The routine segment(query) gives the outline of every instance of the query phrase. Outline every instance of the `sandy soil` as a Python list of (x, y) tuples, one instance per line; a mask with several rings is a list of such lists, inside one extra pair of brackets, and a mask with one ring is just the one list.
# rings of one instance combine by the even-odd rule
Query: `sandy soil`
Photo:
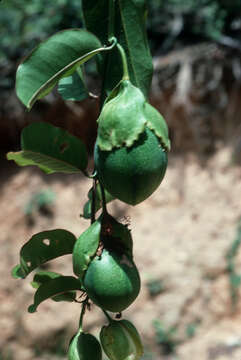
[[(241, 168), (232, 166), (230, 159), (230, 152), (227, 148), (221, 150), (210, 160), (205, 168), (200, 167), (195, 157), (171, 158), (165, 179), (160, 187), (148, 200), (136, 207), (131, 207), (117, 201), (111, 203), (108, 210), (123, 222), (128, 217), (134, 240), (135, 261), (140, 271), (142, 282), (142, 291), (135, 303), (123, 313), (123, 317), (132, 320), (141, 333), (146, 349), (146, 353), (143, 359), (218, 360), (241, 360), (241, 303), (238, 299), (235, 310), (232, 306), (226, 256), (227, 252), (234, 240), (240, 215)], [(47, 229), (64, 228), (70, 230), (77, 236), (88, 226), (88, 221), (78, 217), (86, 200), (86, 194), (91, 185), (90, 181), (78, 176), (43, 175), (39, 170), (29, 168), (17, 169), (14, 164), (1, 164), (0, 223), (1, 260), (0, 265), (1, 280), (0, 285), (0, 327), (1, 331), (0, 344), (0, 360), (56, 360), (63, 356), (69, 339), (77, 328), (80, 305), (71, 303), (56, 303), (49, 300), (40, 305), (38, 313), (28, 315), (27, 308), (32, 302), (33, 290), (29, 284), (33, 276), (23, 280), (15, 280), (11, 278), (10, 269), (17, 263), (21, 246), (35, 233)], [(33, 212), (31, 225), (24, 212), (24, 208), (34, 193), (50, 188), (56, 195), (56, 200), (51, 207), (52, 217)], [(85, 328), (97, 335), (105, 320), (98, 308), (94, 307), (86, 317)], [(58, 271), (68, 275), (72, 274), (71, 256), (66, 256), (48, 265), (48, 269)], [(172, 327), (177, 330), (166, 340), (166, 347), (158, 345), (153, 320), (166, 331)], [(235, 261), (237, 271), (241, 270), (241, 253), (238, 252)], [(155, 296), (151, 294), (150, 289), (153, 284), (161, 287)], [(164, 355), (163, 350), (173, 347), (175, 351)]]

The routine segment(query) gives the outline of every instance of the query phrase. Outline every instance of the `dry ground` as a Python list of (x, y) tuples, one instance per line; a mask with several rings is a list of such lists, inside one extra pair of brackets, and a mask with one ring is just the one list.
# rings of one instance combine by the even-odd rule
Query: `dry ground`
[[(136, 207), (131, 207), (115, 200), (109, 207), (110, 212), (120, 219), (130, 219), (134, 243), (135, 262), (140, 270), (142, 281), (142, 290), (137, 300), (123, 315), (134, 322), (141, 334), (147, 350), (145, 359), (214, 360), (241, 360), (241, 302), (238, 301), (236, 309), (232, 309), (227, 264), (225, 256), (235, 238), (238, 221), (240, 216), (241, 168), (231, 166), (230, 152), (227, 148), (221, 150), (210, 160), (205, 168), (200, 167), (195, 157), (171, 158), (167, 174), (161, 186), (148, 200)], [(33, 291), (29, 283), (31, 279), (15, 280), (11, 278), (10, 271), (13, 266), (18, 263), (18, 254), (21, 247), (34, 233), (47, 229), (66, 228), (78, 236), (89, 224), (78, 216), (86, 199), (86, 194), (91, 184), (86, 180), (77, 176), (42, 175), (40, 171), (29, 168), (17, 170), (15, 165), (3, 162), (1, 166), (0, 219), (0, 234), (1, 252), (0, 273), (1, 277), (0, 288), (0, 360), (50, 360), (59, 359), (63, 355), (70, 337), (76, 329), (80, 308), (78, 304), (66, 303), (55, 303), (50, 300), (40, 305), (38, 312), (34, 314), (27, 314), (27, 308), (32, 300)], [(29, 224), (23, 210), (31, 195), (43, 189), (50, 189), (56, 193), (56, 200), (52, 207), (53, 217), (33, 213), (33, 224)], [(158, 320), (166, 330), (173, 326), (177, 330), (169, 340), (167, 346), (177, 341), (176, 352), (165, 356), (160, 353), (163, 348), (157, 345), (153, 320)], [(95, 307), (86, 317), (85, 328), (98, 335), (99, 328), (105, 321), (100, 311)], [(72, 275), (71, 256), (54, 261), (49, 268), (67, 274)], [(161, 292), (151, 297), (147, 284), (154, 281), (162, 287)], [(241, 270), (241, 251), (236, 258), (236, 268)], [(194, 336), (187, 336), (186, 330), (191, 326), (195, 329)]]

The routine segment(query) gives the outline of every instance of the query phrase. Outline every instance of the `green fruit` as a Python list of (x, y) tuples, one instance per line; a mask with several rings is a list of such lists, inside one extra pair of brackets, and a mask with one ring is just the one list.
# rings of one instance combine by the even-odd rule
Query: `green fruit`
[(83, 284), (89, 298), (97, 305), (106, 310), (113, 312), (120, 312), (127, 308), (135, 299), (138, 295), (140, 290), (140, 279), (138, 271), (133, 261), (124, 254), (121, 255), (112, 251), (103, 250), (101, 256), (98, 256), (93, 259), (88, 268), (85, 275)]
[(128, 80), (123, 79), (113, 90), (106, 100), (98, 119), (98, 131), (95, 149), (95, 164), (98, 177), (100, 181), (111, 195), (131, 205), (135, 205), (141, 202), (150, 196), (160, 184), (164, 176), (167, 165), (167, 150), (170, 150), (170, 141), (168, 135), (168, 128), (165, 120), (159, 112), (147, 102), (141, 91)]
[(96, 337), (90, 334), (80, 332), (73, 337), (70, 343), (68, 351), (68, 360), (101, 360), (102, 358), (102, 352), (100, 344)]
[(157, 188), (160, 184), (165, 174), (167, 163), (167, 154), (161, 145), (158, 137), (148, 128), (143, 132), (131, 147), (125, 147), (115, 148), (110, 151), (101, 150), (97, 143), (95, 147), (95, 164), (99, 179), (108, 192), (115, 197), (131, 205), (135, 205), (143, 201), (151, 195)]
[(136, 329), (132, 323), (126, 320), (122, 320), (118, 321), (112, 320), (108, 326), (102, 327), (100, 334), (100, 339), (103, 349), (110, 360), (127, 360), (125, 359), (138, 360), (143, 354), (143, 348), (140, 337)]

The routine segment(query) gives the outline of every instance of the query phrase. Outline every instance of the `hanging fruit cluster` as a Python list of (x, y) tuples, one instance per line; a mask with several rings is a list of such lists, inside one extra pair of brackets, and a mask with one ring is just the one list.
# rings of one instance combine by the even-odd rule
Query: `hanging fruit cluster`
[[(100, 360), (102, 356), (102, 348), (110, 360), (139, 360), (143, 353), (143, 347), (137, 330), (130, 321), (121, 319), (121, 313), (135, 301), (141, 289), (140, 276), (133, 257), (133, 242), (130, 229), (110, 215), (107, 210), (107, 202), (117, 199), (131, 205), (136, 205), (144, 201), (158, 188), (164, 177), (167, 166), (167, 152), (171, 149), (166, 122), (159, 112), (148, 103), (147, 97), (152, 75), (152, 63), (145, 32), (145, 0), (136, 1), (124, 0), (109, 0), (108, 13), (102, 1), (82, 0), (83, 11), (88, 31), (84, 29), (72, 29), (59, 32), (40, 44), (23, 60), (18, 69), (16, 79), (16, 88), (19, 99), (30, 109), (37, 100), (45, 96), (57, 85), (61, 96), (66, 100), (81, 100), (89, 94), (85, 85), (82, 69), (83, 64), (95, 55), (99, 56), (98, 72), (103, 81), (103, 88), (100, 95), (101, 109), (98, 120), (98, 132), (94, 152), (94, 168), (91, 176), (88, 172), (88, 159), (86, 149), (81, 141), (64, 130), (43, 122), (32, 123), (24, 129), (21, 136), (21, 151), (8, 153), (7, 157), (21, 166), (35, 165), (48, 174), (56, 172), (71, 173), (82, 173), (94, 182), (88, 194), (88, 200), (83, 209), (83, 217), (91, 221), (90, 225), (77, 239), (71, 232), (61, 229), (43, 231), (35, 235), (20, 249), (20, 262), (12, 271), (13, 277), (23, 279), (36, 269), (31, 285), (36, 289), (33, 303), (27, 310), (33, 314), (43, 301), (50, 298), (54, 301), (69, 301), (82, 305), (78, 330), (71, 340), (68, 349), (68, 360)], [(108, 325), (102, 327), (99, 340), (91, 334), (85, 333), (83, 329), (83, 318), (92, 303), (102, 309), (108, 320)], [(45, 262), (67, 254), (72, 254), (74, 276), (65, 276), (56, 272), (39, 270)], [(118, 320), (110, 317), (109, 312), (118, 314)], [(98, 23), (98, 19), (103, 19), (103, 30)], [(118, 22), (113, 20), (118, 14)], [(77, 292), (82, 293), (79, 298)]]

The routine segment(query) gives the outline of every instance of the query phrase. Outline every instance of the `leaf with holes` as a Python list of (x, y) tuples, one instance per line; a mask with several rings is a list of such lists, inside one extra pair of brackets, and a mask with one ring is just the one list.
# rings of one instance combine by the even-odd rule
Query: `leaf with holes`
[(65, 293), (71, 291), (82, 290), (81, 283), (77, 278), (70, 276), (58, 276), (60, 277), (53, 278), (39, 286), (34, 296), (34, 302), (33, 304), (29, 306), (28, 311), (31, 313), (36, 312), (37, 308), (41, 302), (42, 302), (48, 299)]
[(51, 91), (61, 78), (72, 75), (79, 66), (95, 55), (103, 51), (109, 50), (113, 47), (106, 47), (102, 46), (98, 38), (94, 35), (83, 29), (73, 29), (69, 30), (65, 30), (57, 33), (41, 43), (28, 55), (18, 67), (16, 77), (16, 92), (18, 97), (29, 110), (37, 100), (42, 98), (48, 94)]
[[(85, 204), (83, 210), (83, 214), (79, 215), (86, 219), (90, 219), (91, 217), (91, 207), (93, 192), (93, 188), (91, 188), (88, 193), (88, 199), (89, 199)], [(95, 203), (95, 214), (101, 207), (101, 198), (102, 200), (100, 185), (98, 184), (96, 188)], [(114, 197), (106, 190), (104, 190), (105, 194), (105, 196), (106, 204), (114, 200)]]
[(20, 264), (14, 267), (12, 274), (14, 278), (25, 278), (30, 272), (38, 267), (48, 261), (67, 254), (71, 254), (76, 240), (75, 236), (71, 232), (61, 229), (57, 229), (53, 230), (41, 232), (34, 235), (32, 237), (20, 250)]
[(87, 156), (87, 152), (85, 147), (81, 140), (62, 129), (45, 122), (37, 122), (31, 124), (23, 129), (21, 137), (21, 143), (22, 151), (18, 152), (9, 152), (7, 155), (8, 160), (14, 160), (19, 166), (35, 165), (48, 174), (57, 172), (68, 173), (78, 173), (86, 169), (88, 160)]
[[(43, 284), (44, 284), (50, 280), (59, 277), (63, 276), (62, 275), (58, 273), (49, 271), (40, 271), (35, 274), (32, 282), (31, 283), (32, 287), (36, 288), (37, 289)], [(76, 297), (76, 291), (69, 291), (64, 293), (56, 295), (57, 296), (52, 297), (52, 300), (57, 302), (62, 301), (72, 302), (75, 301)]]
[(58, 85), (58, 91), (61, 96), (64, 100), (79, 101), (81, 101), (87, 98), (88, 98), (89, 94), (85, 85), (82, 73), (81, 68), (78, 68), (73, 74), (67, 77), (62, 78), (59, 82)]
[(98, 248), (100, 239), (101, 226), (101, 222), (99, 219), (93, 223), (87, 230), (80, 235), (75, 244), (73, 251), (73, 270), (76, 275), (82, 278), (92, 258), (95, 254)]

